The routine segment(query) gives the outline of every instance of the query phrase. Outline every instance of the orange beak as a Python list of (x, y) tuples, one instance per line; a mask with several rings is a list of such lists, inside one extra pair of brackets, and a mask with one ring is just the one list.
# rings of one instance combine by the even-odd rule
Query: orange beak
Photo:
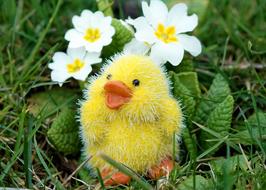
[(108, 81), (104, 86), (105, 93), (106, 99), (106, 105), (111, 109), (117, 109), (126, 103), (129, 102), (132, 95), (132, 92), (123, 82), (119, 81)]

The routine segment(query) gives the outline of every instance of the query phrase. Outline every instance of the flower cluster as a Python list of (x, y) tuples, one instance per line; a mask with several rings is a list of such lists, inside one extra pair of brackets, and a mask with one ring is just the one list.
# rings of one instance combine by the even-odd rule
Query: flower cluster
[(130, 19), (126, 20), (129, 24), (133, 25), (136, 30), (135, 37), (125, 49), (127, 51), (131, 51), (138, 48), (138, 53), (149, 54), (153, 60), (160, 64), (164, 63), (168, 61), (175, 66), (179, 64), (182, 60), (184, 55), (184, 50), (188, 51), (192, 56), (198, 56), (201, 52), (201, 45), (199, 40), (195, 37), (183, 33), (190, 32), (194, 30), (198, 23), (198, 17), (194, 14), (190, 16), (187, 15), (187, 6), (182, 3), (177, 4), (171, 8), (169, 12), (166, 6), (162, 1), (158, 0), (151, 0), (149, 7), (147, 2), (143, 1), (142, 6), (143, 16), (134, 20)]
[(75, 78), (75, 79), (84, 81), (92, 69), (91, 64), (99, 63), (103, 60), (100, 57), (101, 52), (103, 47), (111, 43), (112, 37), (115, 33), (115, 29), (111, 25), (112, 17), (105, 17), (102, 12), (98, 11), (94, 13), (88, 10), (83, 10), (80, 16), (73, 16), (72, 21), (74, 28), (67, 31), (65, 35), (65, 39), (69, 42), (68, 48), (66, 53), (60, 52), (55, 53), (53, 57), (53, 62), (49, 64), (49, 68), (52, 69), (51, 76), (52, 80), (58, 82), (60, 86), (62, 85), (65, 80), (71, 77)]
[[(185, 49), (193, 56), (198, 56), (201, 52), (201, 46), (200, 42), (196, 37), (185, 34), (184, 33), (193, 31), (198, 23), (198, 17), (194, 14), (190, 16), (187, 15), (187, 7), (185, 4), (181, 3), (174, 5), (169, 11), (166, 5), (160, 0), (151, 0), (149, 5), (144, 0), (142, 3), (143, 16), (139, 17), (134, 20), (130, 18), (126, 20), (126, 23), (122, 21), (122, 24), (129, 28), (131, 24), (135, 29), (135, 33), (133, 29), (134, 37), (129, 43), (124, 46), (124, 53), (141, 54), (149, 56), (158, 64), (163, 64), (168, 62), (175, 66), (179, 64), (183, 58)], [(65, 39), (70, 42), (66, 53), (60, 52), (55, 53), (53, 57), (53, 62), (49, 64), (49, 68), (52, 69), (51, 78), (61, 86), (65, 80), (71, 77), (84, 81), (92, 69), (91, 65), (103, 61), (100, 57), (102, 48), (110, 44), (115, 33), (115, 29), (111, 24), (113, 18), (104, 16), (102, 12), (98, 11), (94, 13), (88, 10), (83, 10), (80, 16), (73, 16), (72, 21), (74, 28), (67, 31), (65, 35)]]

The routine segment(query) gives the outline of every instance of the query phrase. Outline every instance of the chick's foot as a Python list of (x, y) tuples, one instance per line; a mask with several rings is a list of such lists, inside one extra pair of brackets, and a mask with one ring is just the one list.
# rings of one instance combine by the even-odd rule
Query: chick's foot
[(101, 177), (102, 177), (104, 181), (104, 185), (107, 186), (117, 185), (121, 184), (126, 185), (130, 183), (131, 179), (130, 177), (126, 175), (121, 172), (117, 172), (113, 173), (114, 172), (110, 169), (104, 169), (101, 173)]
[(168, 157), (164, 159), (163, 159), (160, 164), (152, 167), (148, 170), (148, 177), (152, 179), (157, 179), (163, 176), (165, 176), (169, 174), (173, 169), (174, 165), (174, 161), (169, 157)]

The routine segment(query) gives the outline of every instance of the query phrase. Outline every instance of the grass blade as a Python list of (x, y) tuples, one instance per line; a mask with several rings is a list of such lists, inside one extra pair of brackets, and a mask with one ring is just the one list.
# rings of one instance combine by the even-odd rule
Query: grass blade
[(33, 116), (31, 115), (29, 115), (28, 125), (25, 131), (24, 136), (25, 141), (24, 142), (24, 170), (26, 178), (26, 179), (25, 183), (28, 188), (32, 188), (32, 175), (31, 171), (32, 165), (32, 138), (28, 138), (29, 134), (32, 132), (33, 122)]
[(106, 189), (102, 178), (100, 172), (98, 168), (96, 168), (97, 173), (97, 177), (102, 188), (104, 190)]
[(129, 176), (137, 182), (142, 188), (146, 190), (150, 190), (154, 189), (150, 184), (139, 177), (132, 171), (126, 167), (116, 161), (112, 159), (108, 156), (104, 154), (103, 155), (101, 152), (100, 157), (103, 159), (111, 165), (116, 168), (123, 173)]

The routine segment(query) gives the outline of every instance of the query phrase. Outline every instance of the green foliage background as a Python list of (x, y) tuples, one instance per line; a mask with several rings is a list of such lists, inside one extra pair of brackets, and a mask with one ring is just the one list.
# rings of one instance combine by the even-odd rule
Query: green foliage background
[[(147, 189), (151, 188), (172, 189), (266, 189), (265, 163), (266, 143), (266, 27), (266, 1), (262, 0), (247, 1), (227, 0), (185, 0), (189, 7), (189, 12), (199, 14), (199, 25), (193, 34), (199, 38), (203, 45), (203, 53), (195, 59), (187, 54), (183, 62), (177, 67), (165, 64), (173, 86), (173, 94), (182, 104), (184, 108), (186, 128), (183, 130), (179, 162), (168, 178), (147, 182), (108, 157), (103, 157), (106, 161), (128, 174), (133, 176), (133, 181), (128, 187), (132, 189)], [(121, 50), (125, 44), (132, 38), (132, 34), (120, 23), (119, 18), (126, 18), (131, 9), (136, 16), (141, 14), (140, 1), (128, 1), (118, 0), (112, 8), (112, 0), (100, 0), (97, 7), (96, 1), (79, 0), (75, 1), (52, 0), (48, 1), (34, 0), (0, 0), (0, 159), (0, 187), (13, 187), (41, 189), (45, 188), (70, 189), (104, 188), (91, 176), (91, 172), (83, 167), (78, 172), (74, 172), (78, 166), (83, 166), (85, 159), (80, 154), (81, 144), (78, 133), (78, 124), (75, 117), (77, 100), (81, 97), (81, 88), (84, 85), (70, 79), (61, 89), (50, 80), (50, 71), (47, 67), (54, 52), (66, 50), (67, 43), (64, 39), (64, 34), (71, 26), (71, 19), (73, 15), (78, 15), (84, 8), (96, 11), (98, 7), (108, 15), (114, 15), (113, 25), (116, 29), (116, 34), (111, 45), (104, 49), (102, 56), (106, 58)], [(165, 0), (169, 7), (181, 0)], [(97, 73), (102, 65), (98, 64), (93, 67), (93, 74)]]

